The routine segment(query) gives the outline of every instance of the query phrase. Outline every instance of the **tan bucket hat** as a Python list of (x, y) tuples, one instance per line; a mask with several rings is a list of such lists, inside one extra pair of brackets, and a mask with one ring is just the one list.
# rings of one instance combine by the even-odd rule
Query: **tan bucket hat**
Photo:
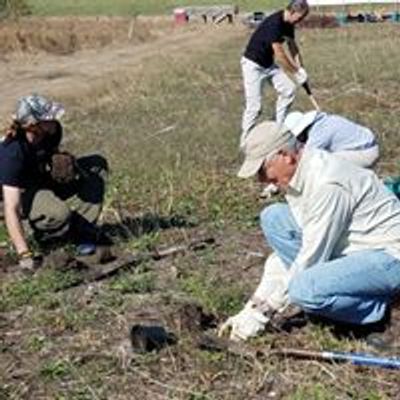
[(253, 128), (249, 133), (244, 142), (242, 147), (244, 155), (244, 161), (237, 175), (238, 177), (247, 178), (256, 174), (265, 160), (273, 155), (295, 139), (293, 135), (285, 126), (277, 124), (275, 121), (264, 121)]

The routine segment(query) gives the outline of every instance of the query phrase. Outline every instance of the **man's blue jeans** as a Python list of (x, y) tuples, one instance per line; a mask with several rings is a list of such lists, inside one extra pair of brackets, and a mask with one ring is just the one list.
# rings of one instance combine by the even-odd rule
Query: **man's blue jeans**
[[(364, 324), (376, 322), (382, 319), (388, 306), (395, 295), (400, 292), (400, 260), (381, 250), (364, 250), (327, 261), (321, 261), (298, 273), (293, 277), (289, 285), (289, 298), (291, 303), (299, 306), (307, 312), (317, 314), (334, 320), (356, 324)], [(261, 214), (261, 226), (268, 243), (281, 259), (289, 269), (296, 256), (302, 244), (302, 234), (287, 204), (275, 204), (265, 208)]]

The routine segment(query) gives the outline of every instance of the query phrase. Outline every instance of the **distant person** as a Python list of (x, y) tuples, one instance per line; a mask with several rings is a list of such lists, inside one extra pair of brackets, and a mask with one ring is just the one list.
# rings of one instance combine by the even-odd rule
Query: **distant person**
[(379, 157), (379, 147), (375, 135), (370, 129), (338, 115), (330, 114), (324, 112), (312, 111), (305, 113), (297, 111), (288, 114), (284, 121), (284, 125), (294, 134), (300, 142), (305, 143), (305, 147), (316, 148), (323, 149), (351, 162), (362, 167), (370, 168), (374, 166)]
[[(275, 12), (265, 19), (251, 36), (241, 61), (245, 95), (245, 108), (242, 118), (242, 132), (240, 141), (241, 145), (251, 129), (256, 123), (257, 118), (261, 112), (262, 106), (262, 94), (265, 81), (267, 81), (274, 87), (278, 94), (276, 105), (275, 118), (278, 123), (282, 123), (292, 102), (294, 101), (296, 86), (284, 71), (276, 64), (275, 60), (279, 62), (285, 71), (293, 75), (298, 85), (303, 85), (307, 81), (308, 76), (304, 68), (298, 47), (295, 40), (295, 26), (309, 13), (309, 7), (306, 0), (292, 0), (286, 9)], [(284, 45), (286, 41), (289, 51), (285, 50)]]
[(386, 322), (391, 322), (391, 328), (375, 339), (388, 344), (399, 345), (398, 334), (400, 319), (389, 320), (390, 312), (394, 312), (400, 291), (400, 201), (389, 192), (372, 170), (361, 168), (326, 151), (309, 147), (304, 148), (288, 130), (272, 121), (266, 121), (256, 126), (245, 142), (243, 150), (245, 158), (237, 176), (246, 178), (256, 175), (263, 184), (273, 183), (284, 192), (287, 203), (277, 203), (268, 206), (261, 212), (260, 221), (265, 238), (273, 252), (268, 258), (261, 283), (242, 311), (227, 320), (220, 330), (230, 329), (231, 339), (245, 340), (261, 333), (276, 313), (282, 313), (289, 304), (300, 307), (304, 312), (325, 318), (337, 323), (342, 323), (373, 328), (378, 322), (384, 329)]
[(72, 155), (59, 151), (63, 133), (62, 126), (59, 120), (65, 110), (61, 105), (38, 95), (22, 97), (18, 102), (12, 124), (0, 146), (0, 184), (2, 188), (5, 221), (9, 236), (17, 254), (21, 269), (33, 271), (36, 266), (35, 260), (22, 223), (22, 219), (27, 219), (36, 239), (40, 243), (47, 243), (56, 239), (70, 239), (79, 246), (78, 250), (84, 252), (93, 251), (99, 235), (95, 225), (102, 207), (107, 164), (104, 158), (98, 155), (91, 155), (75, 159)]

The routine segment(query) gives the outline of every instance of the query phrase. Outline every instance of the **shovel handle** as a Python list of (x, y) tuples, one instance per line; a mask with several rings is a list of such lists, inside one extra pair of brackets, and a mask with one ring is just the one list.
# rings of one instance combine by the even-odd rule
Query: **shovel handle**
[(307, 81), (302, 85), (308, 96), (312, 104), (317, 111), (320, 111), (320, 108), (316, 100), (313, 95), (310, 87), (308, 81)]

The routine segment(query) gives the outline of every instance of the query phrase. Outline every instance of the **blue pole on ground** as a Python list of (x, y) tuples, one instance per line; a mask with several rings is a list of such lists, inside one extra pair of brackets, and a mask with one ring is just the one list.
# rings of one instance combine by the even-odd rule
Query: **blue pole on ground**
[(355, 365), (366, 366), (375, 366), (384, 368), (395, 369), (400, 369), (400, 358), (390, 357), (380, 357), (368, 354), (361, 353), (343, 352), (337, 352), (323, 351), (321, 356), (325, 359), (330, 359), (340, 361), (346, 361), (351, 363)]
[(354, 365), (386, 368), (389, 369), (400, 369), (400, 358), (394, 357), (381, 357), (370, 354), (351, 352), (323, 351), (317, 351), (294, 349), (280, 349), (276, 351), (279, 355), (307, 359), (315, 359), (331, 361), (345, 362), (349, 362)]

